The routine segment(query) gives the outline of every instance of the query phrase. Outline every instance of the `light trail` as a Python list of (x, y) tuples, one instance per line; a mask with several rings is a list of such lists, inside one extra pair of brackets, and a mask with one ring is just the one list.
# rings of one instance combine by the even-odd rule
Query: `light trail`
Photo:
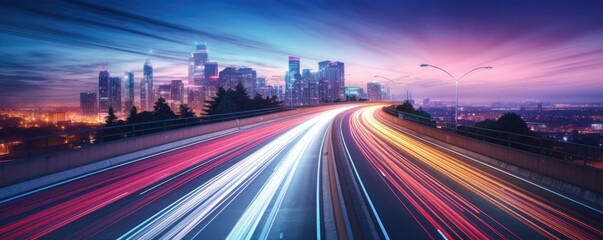
[[(112, 224), (114, 220), (123, 218), (148, 204), (153, 200), (170, 193), (162, 189), (173, 190), (228, 161), (237, 155), (292, 127), (301, 121), (316, 114), (312, 113), (277, 122), (240, 133), (225, 136), (145, 160), (126, 165), (63, 184), (7, 202), (0, 204), (0, 210), (3, 219), (0, 223), (0, 238), (5, 239), (24, 238), (39, 238), (102, 208), (160, 182), (170, 179), (168, 186), (162, 186), (158, 189), (147, 189), (153, 192), (157, 191), (159, 195), (143, 199), (140, 204), (128, 205), (132, 208), (111, 214), (113, 219), (99, 220), (102, 224), (96, 224), (90, 228), (101, 230)], [(169, 178), (199, 164), (204, 165), (192, 172), (177, 178), (178, 181)], [(209, 163), (208, 160), (237, 148), (238, 150)], [(79, 231), (86, 232), (87, 228)]]
[(588, 223), (583, 219), (575, 217), (576, 213), (525, 189), (458, 159), (459, 156), (424, 143), (397, 130), (395, 126), (379, 116), (380, 107), (369, 107), (356, 111), (350, 118), (351, 137), (353, 141), (373, 168), (381, 177), (393, 193), (415, 219), (421, 218), (427, 220), (428, 226), (419, 222), (428, 235), (435, 231), (447, 238), (520, 238), (516, 233), (500, 222), (472, 203), (474, 199), (468, 199), (454, 191), (423, 169), (426, 166), (458, 184), (487, 202), (503, 211), (547, 238), (598, 239), (603, 235), (599, 221)]
[[(159, 238), (183, 238), (202, 222), (209, 219), (210, 215), (224, 207), (224, 203), (229, 201), (240, 192), (274, 161), (281, 152), (293, 143), (293, 141), (302, 135), (300, 142), (296, 143), (294, 147), (295, 151), (290, 151), (290, 153), (303, 153), (303, 149), (309, 144), (306, 139), (317, 139), (317, 134), (308, 134), (315, 124), (324, 120), (330, 114), (320, 114), (319, 116), (309, 119), (287, 131), (210, 180), (205, 184), (195, 189), (158, 213), (124, 234), (120, 239)], [(278, 186), (285, 178), (285, 191), (299, 161), (299, 156), (292, 154), (288, 154), (286, 158), (279, 162), (272, 176), (264, 186), (248, 209), (254, 209), (249, 211), (240, 219), (246, 219), (240, 227), (249, 231), (237, 231), (252, 235), (265, 209), (264, 204), (268, 204), (274, 196), (275, 186)], [(278, 195), (282, 202), (284, 192)]]
[[(344, 140), (343, 142), (344, 148), (348, 157), (350, 160), (351, 165), (355, 175), (358, 180), (364, 195), (368, 202), (372, 212), (379, 225), (381, 231), (385, 239), (389, 240), (390, 238), (378, 214), (370, 197), (367, 192), (363, 182), (359, 174), (353, 159), (346, 144)], [(341, 125), (342, 123), (341, 122), (339, 126), (340, 130), (340, 134), (343, 134)], [(344, 139), (343, 135), (341, 135), (342, 139)]]
[(316, 184), (316, 238), (317, 240), (321, 240), (322, 239), (321, 230), (321, 209), (320, 205), (321, 197), (320, 190), (321, 190), (320, 186), (322, 182), (321, 180), (322, 164), (323, 154), (325, 143), (325, 141), (327, 137), (327, 130), (323, 135), (318, 156), (317, 155), (318, 164), (317, 162)]
[(305, 150), (315, 141), (319, 141), (326, 131), (327, 128), (337, 114), (349, 108), (341, 108), (329, 111), (305, 122), (299, 126), (307, 130), (304, 134), (287, 153), (286, 157), (280, 163), (267, 181), (239, 219), (231, 231), (227, 239), (251, 239), (263, 216), (271, 202), (274, 202), (260, 234), (258, 238), (263, 239), (267, 238), (277, 213), (292, 180)]
[[(525, 238), (517, 228), (549, 238), (602, 239), (603, 229), (600, 212), (586, 216), (567, 207), (566, 201), (505, 175), (473, 162), (478, 160), (447, 149), (442, 146), (405, 133), (403, 129), (389, 122), (379, 114), (380, 107), (368, 107), (347, 111), (355, 106), (322, 107), (320, 111), (278, 121), (252, 129), (212, 139), (193, 145), (83, 177), (8, 201), (0, 203), (0, 239), (53, 237), (68, 231), (66, 238), (83, 239), (106, 237), (104, 230), (111, 232), (121, 239), (147, 239), (151, 238), (174, 239), (207, 237), (210, 227), (224, 223), (220, 238), (238, 239), (291, 237), (293, 232), (321, 240), (322, 211), (334, 211), (333, 206), (325, 205), (325, 186), (338, 201), (343, 193), (353, 191), (363, 201), (370, 223), (381, 228), (382, 237), (390, 238), (387, 231), (401, 223), (392, 221), (392, 213), (382, 220), (376, 212), (383, 214), (380, 196), (369, 196), (375, 186), (397, 204), (396, 209), (403, 212), (399, 217), (416, 221), (428, 237), (435, 239), (492, 239)], [(338, 122), (338, 142), (327, 136), (334, 118), (347, 120)], [(339, 202), (344, 211), (360, 207), (353, 201)], [(336, 178), (335, 166), (345, 166), (350, 172)], [(349, 224), (348, 234), (366, 231), (357, 225)], [(334, 165), (338, 153), (344, 155), (351, 161)], [(285, 226), (288, 218), (295, 218), (295, 224), (305, 221), (305, 226)], [(305, 181), (302, 189), (309, 190), (308, 197), (299, 197), (300, 181)], [(340, 143), (341, 147), (336, 155), (332, 145)], [(354, 217), (354, 211), (336, 214), (346, 216)], [(350, 112), (349, 117), (335, 117), (345, 111)], [(349, 176), (359, 181), (351, 188)], [(331, 151), (326, 158), (322, 159), (325, 148)], [(295, 201), (303, 202), (303, 208), (297, 208)], [(350, 128), (351, 132), (343, 132), (342, 127)], [(319, 149), (317, 157), (313, 149)]]

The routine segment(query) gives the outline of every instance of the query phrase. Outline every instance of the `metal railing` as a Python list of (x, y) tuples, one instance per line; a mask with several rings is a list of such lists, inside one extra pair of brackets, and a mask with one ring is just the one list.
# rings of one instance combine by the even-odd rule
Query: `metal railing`
[(408, 120), (456, 134), (476, 139), (482, 141), (505, 146), (553, 158), (574, 162), (593, 167), (601, 168), (603, 164), (603, 148), (568, 142), (547, 138), (520, 134), (489, 129), (463, 125), (457, 125), (453, 123), (445, 122), (436, 122), (428, 118), (407, 113), (396, 110), (389, 107), (383, 107), (384, 112), (402, 119)]
[(0, 141), (0, 164), (10, 162), (19, 159), (65, 151), (70, 149), (83, 148), (90, 145), (127, 138), (165, 131), (225, 121), (251, 117), (283, 111), (292, 110), (288, 107), (278, 107), (263, 109), (237, 112), (224, 114), (208, 115), (204, 115), (199, 117), (181, 118), (145, 122), (129, 124), (125, 124), (60, 133), (50, 135), (10, 140)]

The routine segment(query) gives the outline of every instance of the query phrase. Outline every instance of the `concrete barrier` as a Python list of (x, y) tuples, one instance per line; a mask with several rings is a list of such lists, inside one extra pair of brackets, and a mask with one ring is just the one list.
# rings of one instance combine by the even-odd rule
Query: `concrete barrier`
[[(121, 156), (128, 156), (135, 152), (142, 152), (144, 154), (152, 154), (152, 152), (144, 151), (159, 146), (212, 133), (228, 130), (237, 130), (243, 126), (249, 126), (267, 122), (281, 118), (288, 117), (311, 112), (319, 110), (318, 106), (268, 114), (259, 116), (204, 125), (161, 132), (147, 135), (96, 144), (79, 149), (73, 149), (48, 155), (38, 156), (26, 159), (17, 160), (6, 164), (0, 165), (0, 188), (49, 175), (99, 162), (100, 161), (115, 158)], [(86, 168), (86, 171), (77, 171), (77, 174), (84, 174), (98, 169), (104, 165), (97, 164), (96, 167)], [(51, 180), (46, 180), (38, 181), (35, 185), (43, 185), (52, 184), (56, 179)], [(140, 153), (134, 157), (140, 157)]]
[[(463, 149), (483, 155), (493, 159), (503, 161), (498, 165), (532, 179), (539, 179), (538, 181), (554, 188), (580, 195), (583, 199), (603, 205), (603, 200), (600, 198), (603, 193), (603, 170), (540, 155), (467, 137), (448, 132), (395, 117), (380, 110), (380, 115), (386, 119), (412, 131)], [(577, 190), (575, 187), (583, 188)]]

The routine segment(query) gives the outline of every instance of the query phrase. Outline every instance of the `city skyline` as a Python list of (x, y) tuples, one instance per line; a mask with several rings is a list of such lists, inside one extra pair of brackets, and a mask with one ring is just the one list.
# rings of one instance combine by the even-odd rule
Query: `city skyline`
[[(271, 2), (269, 8), (233, 2), (171, 4), (151, 2), (133, 12), (127, 10), (141, 4), (116, 2), (82, 3), (46, 2), (30, 4), (16, 2), (3, 4), (0, 26), (1, 52), (4, 57), (0, 61), (0, 93), (11, 103), (78, 105), (80, 92), (97, 91), (98, 71), (108, 62), (110, 72), (122, 78), (125, 71), (133, 71), (137, 86), (143, 76), (142, 65), (149, 54), (151, 58), (155, 83), (165, 83), (175, 79), (188, 80), (187, 61), (196, 41), (207, 43), (212, 60), (220, 63), (219, 71), (232, 65), (257, 69), (259, 76), (266, 77), (269, 84), (281, 84), (288, 67), (286, 60), (290, 55), (302, 58), (300, 69), (316, 69), (318, 62), (327, 59), (346, 63), (346, 86), (365, 86), (376, 75), (386, 76), (401, 82), (391, 87), (392, 94), (403, 95), (408, 84), (416, 99), (426, 98), (446, 100), (454, 100), (454, 81), (441, 72), (418, 67), (423, 62), (443, 67), (457, 76), (472, 68), (484, 65), (494, 66), (493, 70), (475, 73), (460, 82), (460, 102), (484, 102), (518, 100), (602, 102), (603, 46), (597, 41), (603, 37), (602, 16), (596, 12), (601, 3), (583, 2), (579, 5), (568, 1), (547, 2), (545, 8), (538, 3), (498, 2), (485, 4), (480, 2), (449, 3), (437, 0), (431, 4), (410, 2), (379, 4), (358, 3), (354, 4), (337, 3), (324, 5), (308, 2), (293, 4)], [(303, 17), (311, 9), (313, 18)], [(396, 79), (406, 74), (410, 78)]]

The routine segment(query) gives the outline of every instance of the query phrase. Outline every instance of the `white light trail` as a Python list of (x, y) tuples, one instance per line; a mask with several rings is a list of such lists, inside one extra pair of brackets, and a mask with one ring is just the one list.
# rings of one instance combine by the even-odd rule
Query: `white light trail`
[[(300, 135), (307, 131), (301, 141), (296, 143), (291, 153), (302, 153), (310, 140), (318, 138), (317, 130), (312, 131), (307, 129), (318, 129), (313, 125), (319, 122), (326, 125), (340, 112), (350, 107), (328, 111), (298, 125), (286, 132), (240, 161), (187, 194), (124, 234), (118, 239), (147, 239), (151, 238), (174, 239), (181, 239), (213, 213), (221, 208), (229, 199), (234, 197), (247, 186), (286, 148)], [(270, 179), (264, 186), (272, 186), (276, 180), (271, 180), (276, 178), (280, 179), (291, 178), (299, 160), (299, 156), (289, 154), (277, 167)], [(262, 189), (261, 199), (269, 202), (275, 193), (267, 187)], [(266, 208), (259, 207), (264, 210), (256, 216), (258, 222)], [(249, 231), (251, 235), (255, 229), (256, 222)], [(248, 213), (246, 219), (252, 219), (251, 213)], [(325, 130), (324, 125), (321, 129)]]
[(292, 149), (288, 153), (276, 169), (248, 207), (243, 215), (232, 230), (227, 239), (251, 239), (261, 219), (271, 202), (276, 198), (260, 234), (258, 239), (265, 239), (267, 238), (280, 206), (283, 201), (290, 184), (300, 162), (305, 153), (307, 148), (317, 141), (321, 141), (325, 131), (332, 122), (336, 115), (348, 108), (342, 108), (326, 112), (304, 123), (304, 125), (309, 124), (310, 129), (306, 132), (300, 140), (296, 142)]

